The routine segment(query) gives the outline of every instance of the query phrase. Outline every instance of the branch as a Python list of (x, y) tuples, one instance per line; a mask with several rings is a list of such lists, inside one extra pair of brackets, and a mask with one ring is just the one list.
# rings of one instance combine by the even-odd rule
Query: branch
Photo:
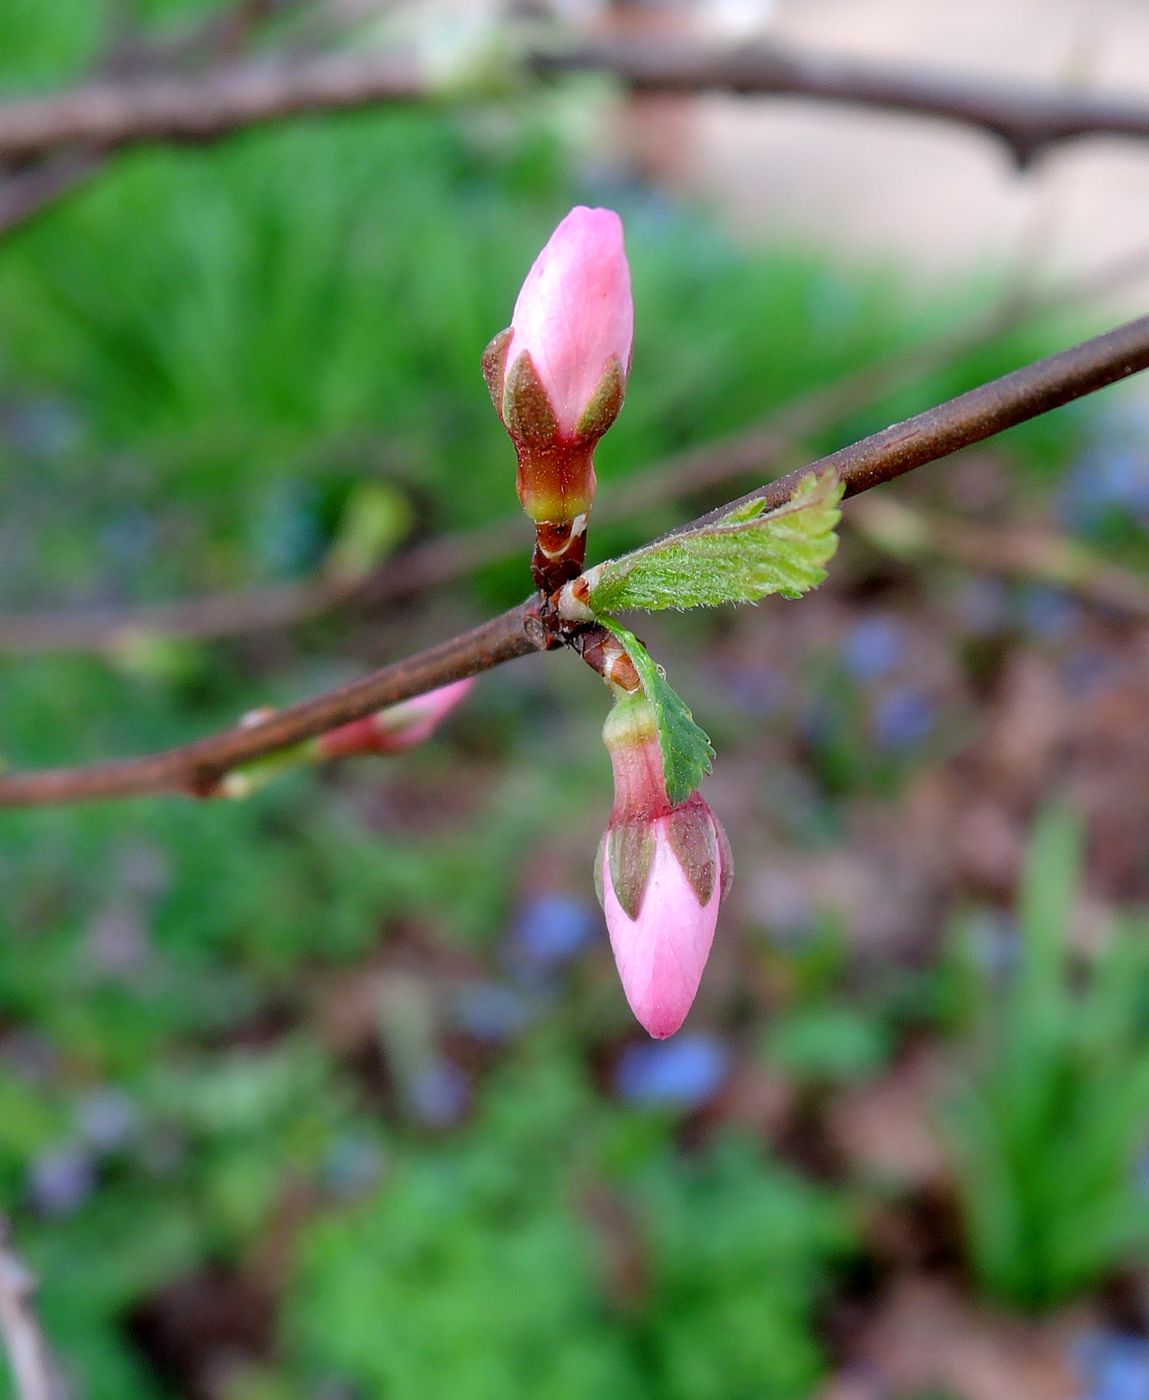
[[(0, 775), (0, 806), (26, 806), (148, 793), (182, 792), (206, 797), (218, 789), (221, 778), (234, 768), (417, 694), (555, 644), (542, 619), (537, 597), (482, 626), (354, 683), (238, 728), (157, 755), (86, 767)], [(769, 509), (782, 505), (809, 470), (836, 470), (850, 497), (1149, 367), (1149, 315), (1004, 376), (799, 469), (678, 529), (698, 529), (745, 503), (762, 499)]]
[(1149, 316), (1142, 317), (1062, 352), (1030, 364), (817, 460), (665, 534), (664, 539), (716, 522), (731, 511), (760, 500), (771, 510), (786, 502), (799, 482), (811, 469), (835, 471), (844, 484), (847, 498), (899, 477), (909, 471), (991, 437), (1149, 367)]
[[(470, 529), (429, 539), (388, 558), (360, 579), (333, 576), (322, 571), (304, 580), (238, 594), (219, 594), (169, 603), (119, 607), (86, 612), (42, 611), (0, 617), (0, 652), (96, 651), (113, 657), (147, 637), (202, 641), (235, 637), (300, 624), (342, 606), (370, 612), (387, 602), (449, 583), (512, 555), (527, 537), (521, 513)], [(610, 499), (613, 523), (729, 480), (758, 473), (764, 464), (796, 447), (801, 438), (863, 407), (869, 397), (901, 382), (907, 369), (927, 372), (957, 350), (953, 340), (899, 354), (803, 395), (748, 429), (657, 462), (618, 484)]]
[(637, 92), (672, 93), (726, 92), (746, 96), (787, 96), (935, 118), (975, 127), (1005, 142), (1019, 168), (1024, 168), (1054, 144), (1087, 136), (1104, 135), (1141, 139), (1149, 137), (1149, 106), (1135, 98), (1097, 97), (1058, 90), (996, 83), (935, 72), (882, 67), (763, 44), (717, 49), (643, 41), (613, 42), (583, 46), (565, 53), (533, 55), (529, 61), (534, 71), (547, 75), (573, 71), (607, 71)]
[(66, 150), (33, 163), (23, 170), (0, 181), (0, 236), (14, 231), (60, 199), (76, 190), (102, 169), (103, 161), (98, 153)]
[[(644, 40), (614, 40), (560, 51), (530, 51), (522, 61), (526, 73), (548, 78), (584, 71), (605, 73), (639, 92), (681, 93), (726, 92), (747, 96), (793, 97), (931, 117), (972, 126), (1003, 140), (1021, 167), (1055, 144), (1088, 136), (1149, 137), (1149, 106), (1135, 98), (1098, 97), (1049, 89), (1015, 87), (948, 75), (887, 68), (760, 45), (710, 48)], [(108, 150), (140, 142), (203, 142), (252, 126), (299, 114), (338, 111), (389, 103), (421, 103), (450, 95), (408, 61), (388, 54), (331, 54), (293, 61), (232, 64), (197, 75), (94, 82), (60, 94), (0, 105), (0, 160), (25, 160), (62, 147)]]
[(195, 796), (211, 796), (224, 776), (234, 769), (407, 698), (546, 647), (549, 641), (538, 623), (533, 599), (474, 629), (335, 690), (271, 714), (204, 739), (154, 755), (78, 768), (0, 775), (0, 806), (31, 806), (155, 793), (182, 793)]
[[(110, 16), (111, 40), (90, 82), (108, 85), (125, 83), (134, 77), (187, 60), (195, 62), (235, 59), (276, 11), (301, 0), (236, 0), (234, 8), (216, 12), (173, 40), (158, 41), (135, 32), (124, 14), (113, 12)], [(51, 148), (43, 158), (19, 163), (10, 175), (0, 175), (0, 237), (14, 231), (102, 172), (109, 152), (93, 149)]]
[(224, 66), (193, 76), (168, 76), (118, 82), (101, 80), (52, 97), (15, 102), (0, 106), (0, 159), (23, 160), (60, 147), (73, 146), (107, 151), (133, 143), (165, 141), (194, 143), (211, 140), (245, 128), (302, 113), (345, 110), (383, 103), (428, 101), (432, 94), (429, 85), (411, 72), (410, 65), (389, 56), (342, 56), (336, 55), (289, 63), (252, 63)]
[[(455, 581), (511, 556), (524, 538), (524, 521), (519, 513), (488, 524), (422, 541), (381, 562), (360, 579), (336, 576), (321, 570), (311, 578), (239, 594), (230, 593), (141, 606), (128, 605), (86, 612), (44, 611), (0, 616), (0, 652), (93, 651), (113, 656), (148, 637), (208, 641), (291, 627), (343, 606), (370, 613), (384, 604)], [(954, 335), (904, 349), (795, 398), (752, 426), (655, 462), (614, 486), (607, 504), (612, 525), (739, 477), (754, 475), (767, 464), (796, 450), (802, 439), (860, 410), (871, 397), (908, 384), (964, 353), (980, 349), (1004, 333), (1039, 316), (1089, 303), (1149, 270), (1149, 255), (1143, 250), (1039, 296), (1007, 297), (1003, 304)]]
[(201, 641), (264, 633), (306, 621), (350, 601), (367, 580), (351, 580), (320, 573), (311, 578), (239, 594), (219, 594), (140, 607), (119, 607), (81, 612), (42, 611), (0, 617), (0, 651), (44, 652), (91, 651), (113, 656), (132, 649), (140, 640), (155, 637)]
[(10, 1229), (6, 1220), (0, 1215), (0, 1335), (5, 1343), (19, 1400), (62, 1400), (66, 1389), (48, 1348), (33, 1305), (36, 1280), (12, 1247)]

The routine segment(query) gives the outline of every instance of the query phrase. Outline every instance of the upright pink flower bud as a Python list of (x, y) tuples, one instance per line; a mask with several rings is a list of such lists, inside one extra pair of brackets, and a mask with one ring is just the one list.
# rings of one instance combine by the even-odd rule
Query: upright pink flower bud
[(598, 853), (595, 873), (615, 959), (627, 999), (635, 1016), (653, 1038), (665, 1038), (680, 1028), (695, 998), (712, 943), (720, 905), (732, 877), (732, 861), (725, 832), (704, 800), (696, 793), (678, 807), (671, 807), (665, 788), (661, 753), (651, 708), (641, 693), (621, 697), (604, 725), (604, 738), (611, 756), (615, 780), (615, 802), (609, 826)]
[(613, 211), (579, 206), (563, 219), (534, 263), (516, 301), (511, 327), (497, 335), (485, 351), (483, 367), (493, 401), (515, 447), (518, 460), (517, 490), (524, 509), (536, 523), (545, 586), (555, 587), (582, 569), (586, 517), (594, 498), (593, 448), (621, 409), (630, 367), (633, 326), (633, 307), (621, 220)]
[(513, 398), (521, 355), (528, 355), (533, 375), (546, 396), (558, 436), (568, 440), (578, 436), (600, 436), (616, 415), (630, 367), (633, 330), (633, 303), (621, 221), (614, 211), (577, 206), (563, 219), (535, 261), (516, 300), (505, 360), (510, 374), (503, 379), (504, 417), (514, 417)]
[(473, 677), (446, 685), (386, 708), (360, 720), (353, 721), (318, 737), (315, 742), (317, 757), (328, 758), (365, 754), (398, 754), (417, 746), (430, 738), (444, 719), (465, 697), (475, 682)]

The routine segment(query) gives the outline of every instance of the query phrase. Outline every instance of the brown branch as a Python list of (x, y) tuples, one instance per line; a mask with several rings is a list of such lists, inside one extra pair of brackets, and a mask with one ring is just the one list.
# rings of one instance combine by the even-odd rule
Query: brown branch
[(533, 599), (482, 625), (350, 684), (277, 712), (261, 713), (258, 720), (159, 754), (78, 768), (0, 775), (0, 806), (24, 806), (98, 799), (149, 793), (182, 793), (198, 796), (212, 796), (225, 774), (259, 758), (368, 715), (388, 705), (546, 647), (549, 641), (538, 623)]
[(103, 168), (104, 158), (97, 153), (66, 150), (58, 154), (53, 154), (0, 181), (0, 237), (14, 231), (84, 184)]
[(203, 142), (255, 125), (303, 113), (344, 110), (382, 103), (426, 101), (432, 94), (427, 84), (412, 73), (410, 65), (387, 55), (334, 55), (289, 63), (256, 62), (215, 68), (200, 75), (156, 77), (122, 82), (99, 81), (53, 97), (13, 102), (0, 107), (0, 159), (25, 159), (65, 145), (106, 151), (137, 142)]
[[(472, 529), (430, 539), (398, 553), (358, 579), (333, 577), (323, 572), (302, 580), (239, 594), (228, 593), (146, 606), (127, 606), (82, 612), (42, 611), (0, 617), (0, 652), (94, 651), (114, 657), (150, 637), (199, 641), (224, 639), (298, 625), (343, 606), (368, 613), (387, 602), (449, 583), (508, 557), (529, 542), (530, 530), (520, 513)], [(898, 354), (794, 400), (759, 424), (720, 440), (664, 458), (617, 485), (610, 497), (614, 523), (729, 480), (758, 473), (773, 459), (795, 448), (801, 438), (861, 408), (870, 396), (901, 380), (908, 367), (926, 372), (956, 350), (954, 342)]]
[(67, 1389), (51, 1355), (33, 1305), (37, 1282), (13, 1248), (9, 1223), (0, 1215), (0, 1333), (6, 1348), (19, 1400), (64, 1400)]
[[(128, 605), (85, 612), (49, 610), (0, 617), (0, 652), (94, 651), (114, 656), (148, 638), (218, 640), (295, 626), (343, 606), (371, 614), (383, 604), (450, 583), (513, 555), (529, 535), (519, 513), (484, 525), (419, 542), (382, 562), (360, 579), (334, 577), (322, 571), (308, 579), (267, 588), (142, 606)], [(981, 348), (1005, 332), (1036, 317), (1090, 302), (1149, 270), (1149, 253), (1142, 251), (1038, 296), (1012, 297), (958, 334), (904, 349), (791, 400), (759, 422), (727, 436), (658, 460), (614, 486), (606, 504), (612, 525), (732, 480), (754, 475), (798, 447), (804, 438), (861, 409), (871, 397), (908, 384), (964, 353)]]
[[(159, 40), (136, 31), (129, 6), (117, 6), (110, 12), (107, 48), (96, 65), (91, 84), (113, 85), (164, 72), (183, 61), (210, 63), (237, 59), (279, 9), (298, 6), (311, 0), (237, 0), (233, 8), (213, 13), (174, 39)], [(104, 169), (110, 153), (105, 149), (53, 147), (40, 157), (18, 162), (9, 174), (0, 174), (0, 237), (15, 231), (94, 178)]]
[(1012, 372), (796, 470), (667, 534), (665, 538), (715, 522), (730, 511), (761, 499), (770, 510), (785, 503), (802, 478), (812, 469), (835, 471), (844, 483), (847, 498), (1025, 422), (1149, 367), (1149, 316), (1142, 317), (1083, 343)]
[[(157, 755), (86, 767), (0, 775), (0, 806), (34, 805), (149, 793), (180, 792), (209, 796), (229, 771), (403, 699), (554, 644), (541, 619), (537, 598), (490, 622), (342, 688), (242, 726)], [(1143, 317), (1063, 352), (1024, 367), (823, 458), (679, 528), (692, 529), (715, 521), (736, 505), (762, 499), (770, 508), (783, 504), (809, 470), (836, 470), (852, 496), (1149, 367), (1149, 317)]]
[(636, 40), (588, 45), (565, 52), (533, 55), (529, 61), (534, 72), (549, 76), (574, 71), (607, 71), (637, 92), (692, 94), (703, 92), (800, 98), (944, 120), (978, 128), (1004, 142), (1019, 167), (1024, 168), (1052, 145), (1088, 136), (1149, 137), (1149, 106), (1135, 97), (1099, 96), (965, 78), (944, 73), (890, 68), (762, 44), (719, 49)]
[[(1004, 141), (1020, 165), (1029, 162), (1053, 144), (1088, 136), (1149, 138), (1149, 106), (1136, 99), (1004, 86), (983, 80), (898, 70), (764, 46), (710, 48), (661, 42), (616, 40), (564, 50), (531, 52), (523, 62), (527, 72), (550, 78), (578, 70), (610, 74), (634, 90), (669, 93), (727, 92), (747, 96), (793, 97), (937, 118), (976, 127)], [(139, 142), (200, 142), (292, 115), (345, 110), (388, 103), (421, 103), (446, 95), (408, 61), (388, 54), (330, 54), (290, 61), (233, 64), (190, 76), (170, 75), (123, 81), (98, 81), (47, 97), (14, 101), (0, 107), (0, 160), (24, 160), (64, 147), (107, 150)]]
[(238, 594), (224, 593), (140, 607), (118, 607), (80, 612), (46, 611), (0, 616), (0, 652), (16, 651), (41, 653), (88, 651), (113, 656), (129, 653), (142, 641), (153, 638), (199, 641), (230, 638), (258, 632), (265, 633), (307, 621), (349, 601), (367, 581), (335, 578), (321, 573), (312, 578)]

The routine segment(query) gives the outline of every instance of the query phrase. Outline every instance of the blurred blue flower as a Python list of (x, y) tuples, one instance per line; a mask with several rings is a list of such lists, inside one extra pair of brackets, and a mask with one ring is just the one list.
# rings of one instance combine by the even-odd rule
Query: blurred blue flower
[(872, 615), (861, 620), (850, 629), (842, 643), (841, 652), (842, 661), (849, 674), (859, 681), (867, 682), (879, 679), (889, 674), (900, 664), (906, 651), (905, 630), (898, 621), (879, 615)]
[(664, 1041), (635, 1044), (624, 1050), (617, 1064), (614, 1079), (615, 1088), (621, 1098), (633, 1104), (691, 1109), (704, 1105), (715, 1096), (727, 1079), (731, 1068), (731, 1053), (716, 1037), (700, 1033), (682, 1033)]
[(874, 713), (874, 732), (879, 744), (888, 749), (904, 749), (916, 746), (928, 737), (934, 726), (934, 708), (927, 696), (914, 686), (899, 686), (892, 689), (878, 700)]
[(140, 1112), (131, 1097), (122, 1090), (109, 1086), (86, 1095), (78, 1104), (76, 1110), (76, 1127), (80, 1136), (89, 1147), (100, 1153), (113, 1153), (123, 1148), (137, 1135), (140, 1125)]
[(347, 1133), (341, 1136), (332, 1143), (320, 1166), (319, 1175), (322, 1188), (333, 1196), (340, 1198), (353, 1198), (372, 1186), (381, 1178), (385, 1163), (383, 1151), (378, 1144), (360, 1135)]
[(147, 560), (154, 551), (157, 543), (157, 518), (150, 512), (139, 507), (124, 507), (102, 526), (100, 533), (102, 552), (113, 562), (135, 566)]
[(718, 668), (715, 678), (725, 699), (743, 713), (760, 718), (775, 714), (781, 709), (786, 697), (785, 679), (778, 669), (766, 663), (725, 665)]
[(471, 1090), (468, 1078), (460, 1067), (447, 1060), (438, 1060), (427, 1065), (416, 1073), (405, 1085), (405, 1096), (412, 1115), (425, 1126), (439, 1129), (451, 1127), (460, 1121), (470, 1106)]
[(1081, 616), (1079, 606), (1064, 592), (1045, 585), (1027, 585), (1020, 592), (1018, 601), (1022, 626), (1033, 635), (1048, 640), (1059, 640), (1067, 636), (1074, 628)]
[(1074, 1349), (1076, 1362), (1086, 1384), (1079, 1400), (1149, 1400), (1149, 1340), (1143, 1337), (1098, 1328), (1081, 1337)]
[(1012, 976), (1021, 962), (1022, 954), (1021, 936), (1015, 918), (1007, 912), (993, 909), (982, 909), (972, 916), (968, 925), (968, 937), (970, 950), (977, 963), (992, 979), (1006, 979)]
[(84, 1204), (94, 1189), (97, 1175), (91, 1157), (79, 1149), (66, 1147), (42, 1155), (34, 1160), (30, 1167), (27, 1185), (28, 1196), (33, 1209), (44, 1215), (59, 1216), (71, 1214)]
[(0, 433), (14, 449), (32, 458), (47, 459), (64, 455), (78, 447), (83, 435), (84, 422), (74, 405), (59, 399), (30, 397), (6, 406), (0, 414)]
[(513, 988), (501, 983), (484, 982), (467, 984), (459, 990), (451, 1009), (451, 1018), (454, 1026), (477, 1039), (490, 1044), (502, 1044), (511, 1039), (524, 1028), (531, 1014), (530, 1007), (521, 994)]
[(1113, 685), (1119, 677), (1121, 669), (1118, 658), (1111, 652), (1095, 646), (1078, 646), (1067, 655), (1061, 667), (1062, 678), (1069, 692), (1076, 697), (1085, 697), (1096, 694)]
[(573, 959), (586, 948), (601, 931), (602, 921), (597, 907), (586, 900), (551, 892), (534, 898), (522, 908), (513, 930), (513, 948), (518, 960), (542, 970), (555, 970)]
[(1142, 440), (1128, 442), (1108, 443), (1084, 454), (1066, 476), (1057, 500), (1057, 515), (1065, 526), (1080, 533), (1094, 533), (1113, 513), (1123, 513), (1149, 527), (1149, 450)]
[(963, 626), (970, 635), (982, 637), (991, 636), (1005, 630), (1008, 621), (1009, 607), (1009, 590), (1003, 580), (986, 576), (976, 576), (965, 581), (957, 596), (957, 610)]

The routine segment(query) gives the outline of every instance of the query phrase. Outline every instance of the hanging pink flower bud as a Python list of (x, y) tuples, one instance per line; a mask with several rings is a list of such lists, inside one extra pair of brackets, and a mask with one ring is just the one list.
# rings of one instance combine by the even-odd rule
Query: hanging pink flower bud
[(616, 796), (609, 827), (598, 853), (596, 876), (617, 967), (630, 1008), (650, 1035), (661, 1040), (679, 1029), (693, 1003), (711, 947), (721, 902), (732, 877), (732, 860), (724, 831), (705, 801), (696, 793), (675, 809), (667, 798), (654, 716), (642, 694), (619, 699), (603, 731), (614, 767)]
[(473, 677), (443, 686), (384, 709), (362, 719), (351, 722), (318, 737), (316, 744), (318, 756), (328, 758), (365, 754), (397, 754), (418, 746), (431, 737), (445, 717), (464, 699), (475, 682)]
[[(621, 409), (630, 367), (633, 326), (633, 304), (621, 221), (614, 211), (579, 206), (562, 220), (537, 258), (518, 296), (511, 326), (494, 338), (484, 355), (483, 370), (496, 408), (515, 447), (518, 460), (517, 490), (524, 509), (539, 527), (539, 542), (546, 560), (564, 560), (572, 539), (579, 550), (595, 489), (592, 449)], [(581, 566), (581, 551), (567, 574), (574, 577)]]

